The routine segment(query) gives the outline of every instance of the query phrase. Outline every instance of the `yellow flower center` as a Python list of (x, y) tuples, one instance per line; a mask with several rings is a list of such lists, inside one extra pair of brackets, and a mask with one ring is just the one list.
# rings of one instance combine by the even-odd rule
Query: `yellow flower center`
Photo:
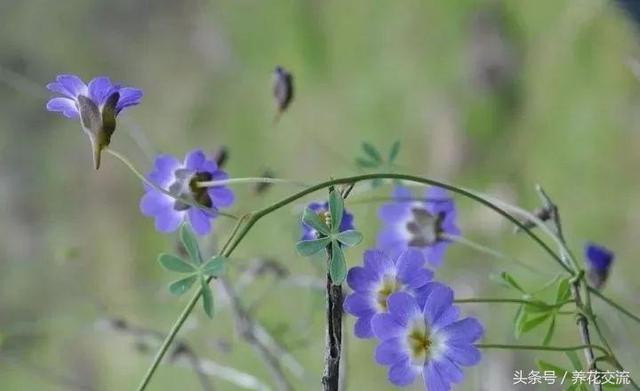
[(382, 311), (387, 311), (387, 300), (388, 296), (400, 290), (401, 289), (401, 285), (394, 276), (385, 275), (381, 284), (378, 290), (377, 297), (377, 303)]
[(423, 326), (424, 327), (415, 326), (412, 330), (407, 336), (407, 342), (411, 352), (413, 361), (416, 362), (424, 362), (426, 359), (430, 349), (432, 345), (432, 341), (429, 337), (427, 329)]

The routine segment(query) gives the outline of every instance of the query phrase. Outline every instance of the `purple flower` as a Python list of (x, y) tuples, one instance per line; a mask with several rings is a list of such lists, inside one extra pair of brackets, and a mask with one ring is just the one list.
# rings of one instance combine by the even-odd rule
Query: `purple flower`
[(453, 305), (453, 291), (442, 284), (433, 282), (428, 284), (425, 304), (421, 307), (414, 297), (404, 292), (397, 292), (388, 297), (388, 313), (375, 315), (372, 320), (373, 331), (380, 342), (375, 351), (375, 361), (389, 367), (388, 378), (391, 383), (398, 386), (406, 386), (412, 384), (417, 376), (421, 373), (426, 389), (430, 391), (449, 391), (452, 383), (460, 383), (464, 377), (461, 367), (476, 365), (482, 356), (474, 344), (483, 335), (483, 328), (476, 318), (467, 318), (458, 320), (459, 310)]
[(367, 250), (364, 254), (364, 265), (351, 268), (347, 276), (347, 283), (354, 292), (345, 298), (344, 310), (358, 318), (354, 327), (354, 334), (360, 338), (370, 338), (374, 336), (371, 326), (371, 320), (374, 315), (387, 311), (387, 297), (395, 292), (405, 291), (417, 296), (419, 301), (423, 303), (421, 291), (432, 278), (434, 274), (429, 270), (424, 268), (425, 259), (421, 251), (414, 249), (407, 249), (397, 257), (393, 259), (383, 252), (378, 250)]
[(66, 117), (72, 119), (81, 119), (82, 128), (89, 137), (92, 143), (95, 168), (99, 168), (101, 151), (110, 144), (111, 137), (116, 128), (116, 116), (127, 107), (139, 104), (143, 94), (140, 89), (113, 84), (108, 77), (100, 76), (93, 79), (87, 85), (76, 75), (58, 75), (55, 82), (50, 83), (46, 86), (50, 91), (62, 95), (54, 97), (48, 101), (46, 107), (48, 111), (59, 112)]
[(430, 266), (437, 267), (441, 265), (445, 251), (451, 241), (446, 237), (459, 235), (460, 231), (456, 225), (456, 209), (453, 201), (446, 190), (438, 187), (431, 187), (426, 190), (423, 200), (414, 198), (408, 189), (398, 186), (393, 191), (393, 201), (382, 205), (379, 211), (379, 217), (383, 223), (383, 227), (378, 236), (377, 241), (378, 247), (392, 254), (396, 254), (408, 248), (419, 248), (424, 254)]
[[(326, 216), (329, 212), (329, 207), (328, 202), (323, 203), (313, 202), (308, 205), (309, 210), (310, 209), (321, 217), (324, 222)], [(301, 222), (301, 226), (302, 232), (300, 239), (303, 241), (317, 239), (317, 231), (303, 222)], [(342, 220), (340, 224), (340, 232), (354, 229), (353, 222), (353, 215), (346, 210), (344, 210)]]
[(585, 247), (585, 259), (587, 267), (587, 278), (592, 286), (597, 289), (601, 288), (607, 280), (612, 262), (615, 254), (606, 248), (593, 243), (588, 243)]
[(186, 155), (183, 164), (171, 155), (158, 155), (155, 160), (154, 169), (146, 176), (149, 180), (177, 197), (202, 205), (206, 209), (198, 208), (177, 200), (145, 184), (145, 192), (140, 202), (140, 208), (143, 214), (155, 218), (155, 226), (158, 231), (166, 233), (175, 231), (181, 223), (187, 219), (195, 232), (199, 235), (206, 235), (211, 229), (211, 220), (216, 217), (218, 208), (230, 206), (233, 202), (234, 196), (231, 190), (224, 186), (198, 187), (197, 183), (203, 181), (227, 180), (228, 176), (224, 171), (219, 170), (214, 160), (208, 160), (202, 150), (193, 150)]

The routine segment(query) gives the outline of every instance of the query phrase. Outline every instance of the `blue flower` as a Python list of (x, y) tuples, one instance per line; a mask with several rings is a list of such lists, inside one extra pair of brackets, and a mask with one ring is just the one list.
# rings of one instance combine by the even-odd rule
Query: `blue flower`
[(587, 269), (587, 278), (592, 286), (597, 289), (601, 288), (607, 280), (612, 262), (613, 262), (614, 256), (613, 252), (602, 246), (592, 243), (587, 243), (584, 250)]
[(174, 195), (201, 205), (207, 209), (195, 207), (177, 200), (145, 184), (145, 192), (140, 202), (140, 209), (144, 215), (155, 218), (155, 226), (158, 231), (166, 233), (175, 231), (183, 221), (188, 220), (195, 232), (199, 235), (206, 235), (211, 229), (211, 220), (217, 216), (218, 208), (230, 206), (233, 202), (234, 196), (231, 190), (224, 186), (198, 187), (197, 183), (203, 181), (215, 181), (228, 179), (228, 175), (224, 171), (219, 170), (214, 160), (208, 160), (202, 150), (193, 150), (187, 154), (183, 162), (170, 155), (158, 155), (155, 160), (154, 169), (146, 176), (150, 181)]
[(408, 249), (400, 254), (397, 258), (391, 258), (383, 252), (378, 250), (369, 250), (364, 252), (364, 265), (351, 268), (347, 276), (347, 283), (354, 292), (346, 297), (344, 304), (345, 311), (357, 317), (354, 329), (355, 335), (360, 338), (370, 338), (374, 336), (371, 326), (371, 320), (374, 315), (385, 312), (387, 308), (387, 297), (395, 292), (405, 291), (417, 296), (420, 302), (425, 302), (420, 298), (421, 291), (432, 278), (434, 274), (429, 270), (424, 268), (425, 260), (423, 253), (415, 249)]
[(93, 150), (95, 169), (99, 168), (101, 151), (109, 144), (116, 125), (116, 117), (125, 108), (139, 104), (143, 94), (140, 89), (113, 84), (107, 76), (100, 76), (93, 79), (87, 85), (76, 75), (58, 75), (55, 82), (50, 83), (46, 86), (50, 91), (62, 95), (54, 97), (48, 101), (46, 106), (47, 110), (60, 113), (70, 119), (80, 119), (82, 127), (91, 140)]
[(449, 391), (452, 383), (460, 383), (464, 376), (461, 368), (477, 364), (480, 360), (481, 354), (474, 344), (483, 334), (483, 328), (476, 318), (466, 318), (459, 320), (459, 309), (453, 305), (453, 291), (443, 284), (432, 282), (427, 285), (426, 300), (424, 306), (420, 306), (416, 298), (404, 292), (398, 292), (387, 297), (388, 313), (375, 315), (372, 320), (373, 331), (380, 342), (375, 351), (375, 361), (389, 367), (388, 378), (391, 383), (398, 386), (406, 386), (412, 384), (418, 375), (422, 375), (425, 388), (429, 391)]
[[(307, 207), (317, 214), (320, 215), (323, 221), (325, 220), (325, 216), (329, 211), (329, 207), (328, 202), (321, 203), (315, 202), (311, 202)], [(342, 220), (340, 224), (340, 232), (354, 229), (353, 222), (353, 215), (345, 209), (343, 213)], [(303, 222), (301, 222), (301, 227), (302, 233), (300, 239), (303, 241), (317, 239), (317, 231)]]
[(456, 218), (457, 214), (454, 202), (446, 190), (438, 187), (430, 187), (426, 191), (423, 199), (415, 199), (408, 189), (398, 186), (394, 189), (392, 201), (382, 205), (379, 211), (379, 217), (383, 223), (383, 227), (378, 236), (377, 241), (378, 247), (392, 254), (397, 254), (408, 248), (416, 248), (421, 250), (424, 254), (428, 263), (433, 267), (437, 267), (441, 265), (445, 251), (450, 242), (448, 236), (454, 237), (459, 235), (460, 231), (456, 225)]

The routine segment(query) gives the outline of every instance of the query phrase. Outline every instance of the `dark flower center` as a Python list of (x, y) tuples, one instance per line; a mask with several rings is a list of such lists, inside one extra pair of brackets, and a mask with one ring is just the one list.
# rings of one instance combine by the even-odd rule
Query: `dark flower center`
[(395, 277), (387, 274), (383, 278), (382, 284), (378, 290), (377, 295), (377, 303), (383, 311), (387, 311), (387, 300), (388, 296), (400, 290), (402, 286)]
[(429, 352), (432, 342), (428, 335), (426, 328), (422, 327), (414, 327), (411, 331), (407, 336), (407, 343), (412, 355), (412, 359), (417, 362), (426, 360), (427, 355)]
[(409, 245), (416, 247), (425, 247), (434, 245), (440, 238), (443, 231), (441, 225), (445, 216), (444, 212), (437, 215), (433, 215), (423, 208), (415, 207), (411, 209), (412, 217), (410, 221), (406, 224), (406, 228), (410, 235)]
[[(211, 208), (213, 204), (207, 192), (207, 187), (199, 187), (197, 182), (208, 181), (212, 180), (212, 174), (205, 171), (197, 172), (192, 174), (191, 171), (184, 169), (178, 169), (175, 173), (176, 181), (169, 187), (169, 191), (179, 197), (184, 197), (208, 208)], [(173, 206), (174, 210), (181, 211), (189, 209), (190, 205), (176, 199)]]

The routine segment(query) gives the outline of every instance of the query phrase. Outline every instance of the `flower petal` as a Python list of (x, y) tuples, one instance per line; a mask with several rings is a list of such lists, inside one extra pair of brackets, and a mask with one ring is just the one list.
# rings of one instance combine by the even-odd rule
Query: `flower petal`
[(112, 86), (111, 80), (105, 76), (100, 76), (91, 80), (88, 85), (88, 89), (89, 97), (93, 100), (96, 105), (101, 106), (110, 94)]
[[(388, 378), (391, 383), (398, 386), (406, 386), (412, 384), (417, 376), (419, 372), (418, 368), (412, 365), (408, 357), (407, 359), (397, 362), (389, 368)], [(429, 389), (429, 391), (434, 391), (430, 389)]]
[(390, 295), (387, 299), (387, 303), (389, 314), (391, 314), (397, 322), (403, 326), (407, 326), (411, 320), (419, 316), (421, 312), (415, 298), (406, 292), (397, 292)]
[(206, 162), (206, 156), (202, 150), (197, 149), (193, 150), (186, 155), (184, 163), (185, 167), (190, 170), (197, 171), (201, 170), (201, 166)]
[(373, 315), (376, 311), (373, 305), (372, 300), (370, 295), (366, 293), (355, 292), (348, 296), (346, 298), (343, 304), (343, 307), (345, 311), (355, 316), (361, 317), (359, 316)]
[(471, 366), (476, 364), (480, 361), (481, 357), (481, 352), (476, 347), (471, 344), (449, 344), (444, 354), (448, 357), (454, 362), (460, 365), (465, 366)]
[(440, 331), (445, 335), (448, 342), (455, 344), (472, 343), (479, 339), (483, 333), (483, 327), (477, 319), (473, 318), (464, 318), (445, 327)]
[(47, 110), (54, 112), (58, 112), (62, 113), (66, 117), (72, 119), (79, 118), (79, 114), (74, 100), (67, 98), (60, 97), (56, 97), (48, 101), (46, 106)]
[(409, 355), (405, 344), (401, 338), (393, 338), (382, 341), (376, 348), (374, 356), (376, 363), (383, 365), (392, 365), (397, 362), (405, 360), (409, 358)]
[(156, 215), (155, 224), (156, 229), (160, 232), (165, 233), (169, 233), (175, 231), (182, 222), (184, 218), (184, 212), (180, 212), (176, 211), (171, 208), (163, 212)]
[(393, 315), (387, 313), (375, 314), (371, 320), (371, 326), (374, 334), (379, 340), (383, 341), (392, 338), (396, 338), (405, 334), (406, 332), (406, 326), (398, 322)]
[(387, 273), (395, 271), (394, 265), (392, 261), (384, 252), (377, 250), (366, 250), (363, 255), (365, 268), (373, 275), (380, 277)]
[(140, 209), (143, 215), (148, 216), (153, 216), (158, 214), (164, 209), (172, 207), (172, 202), (171, 198), (165, 195), (154, 190), (150, 190), (143, 195), (140, 201)]
[[(414, 279), (419, 271), (422, 270), (425, 263), (425, 258), (423, 254), (419, 249), (409, 248), (399, 255), (396, 261), (397, 272), (397, 276), (402, 282), (408, 283)], [(431, 278), (429, 277), (424, 283), (414, 286), (420, 286), (427, 282)], [(433, 275), (430, 272), (428, 274)]]
[(347, 283), (352, 290), (357, 291), (371, 291), (374, 287), (378, 280), (373, 274), (363, 267), (358, 266), (350, 269), (347, 275)]
[(201, 236), (206, 235), (210, 231), (211, 227), (211, 223), (210, 218), (207, 213), (200, 209), (195, 207), (191, 207), (188, 211), (189, 220), (192, 227), (195, 233)]
[(74, 98), (83, 93), (87, 91), (87, 87), (78, 76), (69, 74), (63, 74), (56, 77), (56, 81), (66, 90), (69, 96)]
[(142, 98), (143, 94), (142, 90), (137, 88), (128, 87), (124, 87), (119, 89), (120, 97), (116, 106), (117, 114), (125, 108), (139, 104)]
[(357, 337), (362, 339), (373, 338), (374, 334), (371, 325), (372, 315), (366, 315), (357, 319), (354, 325), (354, 333)]
[(450, 383), (446, 382), (441, 374), (435, 366), (433, 361), (430, 361), (423, 369), (423, 377), (425, 388), (429, 391), (450, 391)]
[(453, 299), (453, 291), (443, 284), (434, 282), (430, 292), (426, 299), (424, 307), (424, 318), (428, 325), (435, 325), (443, 314), (452, 305)]
[(459, 366), (452, 362), (446, 357), (442, 357), (439, 359), (434, 361), (434, 366), (435, 366), (445, 382), (450, 383), (459, 383), (463, 380), (464, 376), (462, 371)]
[(234, 201), (234, 194), (229, 188), (220, 186), (217, 186), (208, 188), (207, 192), (214, 206), (219, 207), (228, 207), (232, 205)]

